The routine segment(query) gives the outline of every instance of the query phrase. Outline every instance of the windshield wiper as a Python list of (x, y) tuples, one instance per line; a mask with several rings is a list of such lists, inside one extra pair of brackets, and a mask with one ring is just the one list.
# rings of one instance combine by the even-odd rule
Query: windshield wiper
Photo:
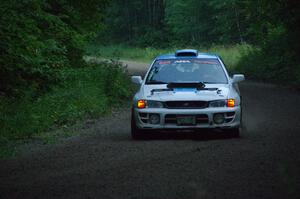
[(202, 83), (209, 84), (224, 84), (224, 82), (204, 82)]

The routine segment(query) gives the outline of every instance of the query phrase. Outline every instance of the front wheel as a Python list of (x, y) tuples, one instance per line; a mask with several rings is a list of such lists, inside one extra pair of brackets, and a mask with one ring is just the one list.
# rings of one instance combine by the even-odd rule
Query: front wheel
[(132, 139), (136, 140), (144, 138), (143, 137), (143, 132), (144, 134), (143, 130), (142, 130), (137, 127), (134, 115), (134, 113), (132, 110), (131, 117), (131, 135)]
[(241, 109), (240, 122), (240, 126), (228, 129), (226, 129), (226, 131), (231, 137), (235, 137), (236, 138), (240, 137), (240, 134), (244, 128), (242, 117), (242, 107)]

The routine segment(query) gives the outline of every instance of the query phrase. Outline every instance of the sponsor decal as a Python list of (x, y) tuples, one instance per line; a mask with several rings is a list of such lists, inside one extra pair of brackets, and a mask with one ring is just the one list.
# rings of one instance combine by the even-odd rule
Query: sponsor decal
[(195, 63), (202, 64), (209, 64), (216, 65), (219, 63), (214, 61), (209, 61), (197, 60), (192, 61)]
[(189, 60), (177, 60), (173, 63), (191, 63), (191, 61)]
[(159, 61), (158, 64), (161, 65), (171, 64), (171, 61), (167, 61), (163, 60), (165, 61)]

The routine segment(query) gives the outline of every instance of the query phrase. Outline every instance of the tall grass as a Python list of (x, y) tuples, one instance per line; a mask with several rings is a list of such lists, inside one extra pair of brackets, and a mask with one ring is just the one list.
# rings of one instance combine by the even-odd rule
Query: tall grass
[(176, 50), (186, 48), (192, 48), (197, 49), (201, 52), (207, 52), (220, 55), (223, 59), (225, 63), (230, 70), (235, 70), (235, 68), (240, 59), (243, 55), (247, 54), (252, 47), (246, 44), (241, 45), (225, 46), (213, 46), (209, 48), (201, 48), (193, 46), (183, 47), (177, 47), (165, 49), (158, 49), (151, 47), (144, 48), (132, 47), (122, 45), (100, 46), (91, 45), (86, 52), (90, 55), (107, 58), (114, 59), (118, 59), (116, 58), (127, 60), (132, 60), (144, 62), (150, 62), (157, 56), (163, 54), (174, 53)]
[(13, 140), (17, 140), (31, 137), (42, 133), (49, 130), (55, 126), (59, 127), (68, 124), (73, 123), (78, 120), (88, 117), (94, 118), (109, 111), (113, 107), (121, 105), (123, 100), (128, 99), (132, 90), (124, 67), (118, 63), (102, 63), (100, 64), (90, 64), (86, 68), (70, 69), (64, 69), (62, 76), (63, 80), (61, 84), (52, 88), (50, 92), (37, 97), (32, 96), (30, 92), (22, 98), (13, 100), (5, 97), (0, 97), (0, 130), (0, 146)]

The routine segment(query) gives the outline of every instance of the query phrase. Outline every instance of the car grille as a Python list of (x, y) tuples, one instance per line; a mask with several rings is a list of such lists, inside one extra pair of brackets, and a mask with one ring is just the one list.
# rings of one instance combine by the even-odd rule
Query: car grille
[[(207, 124), (209, 122), (208, 115), (204, 114), (196, 114), (198, 115), (194, 115), (192, 116), (196, 116), (196, 124)], [(165, 116), (165, 124), (177, 124), (177, 116), (179, 115), (173, 114), (168, 114), (166, 115)]]
[(206, 101), (167, 101), (166, 103), (165, 101), (166, 108), (173, 109), (200, 109), (208, 107), (208, 102)]

